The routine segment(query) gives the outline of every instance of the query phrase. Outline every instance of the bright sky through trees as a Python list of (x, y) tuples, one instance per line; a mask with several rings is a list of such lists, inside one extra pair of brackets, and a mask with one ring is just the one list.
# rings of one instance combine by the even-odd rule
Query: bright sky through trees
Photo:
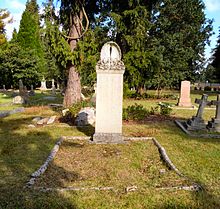
[[(211, 37), (211, 45), (209, 48), (207, 45), (206, 53), (206, 57), (209, 58), (211, 54), (211, 50), (216, 46), (218, 34), (219, 34), (220, 20), (220, 1), (218, 0), (204, 0), (206, 6), (206, 10), (205, 12), (207, 16), (207, 18), (211, 19), (215, 19), (214, 20), (213, 26), (215, 34)], [(0, 3), (0, 8), (5, 9), (5, 8), (9, 10), (14, 19), (14, 23), (12, 24), (7, 25), (6, 29), (7, 31), (7, 36), (9, 39), (11, 38), (13, 29), (15, 28), (18, 30), (21, 17), (22, 14), (25, 8), (26, 0), (1, 0)], [(45, 0), (37, 0), (37, 1), (40, 7)]]

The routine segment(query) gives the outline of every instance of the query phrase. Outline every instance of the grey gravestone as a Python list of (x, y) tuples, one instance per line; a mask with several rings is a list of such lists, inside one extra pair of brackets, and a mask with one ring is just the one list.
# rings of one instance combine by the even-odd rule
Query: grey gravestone
[(5, 85), (3, 85), (3, 92), (7, 91), (6, 90)]
[(207, 105), (211, 105), (211, 102), (207, 101), (208, 97), (208, 95), (204, 94), (203, 94), (201, 99), (197, 99), (196, 98), (195, 103), (199, 104), (199, 106), (196, 116), (194, 116), (189, 120), (185, 123), (185, 126), (187, 130), (202, 130), (206, 129), (206, 125), (203, 118), (202, 118), (205, 106)]
[(54, 79), (52, 79), (52, 95), (55, 95), (56, 94), (56, 90), (55, 83)]
[(19, 79), (19, 95), (23, 95), (24, 91), (24, 88), (23, 83), (21, 79)]
[(213, 131), (220, 132), (220, 94), (218, 94), (217, 97), (217, 101), (212, 100), (211, 103), (211, 104), (216, 106), (216, 111), (215, 118), (212, 118), (212, 120), (208, 122), (207, 128), (211, 131)]
[(34, 90), (33, 85), (31, 85), (31, 89), (29, 93), (30, 96), (34, 96), (35, 94)]

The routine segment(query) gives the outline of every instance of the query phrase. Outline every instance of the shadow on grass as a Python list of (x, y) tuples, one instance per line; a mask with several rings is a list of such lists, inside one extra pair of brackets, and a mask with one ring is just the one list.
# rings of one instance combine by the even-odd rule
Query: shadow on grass
[[(30, 178), (30, 174), (37, 170), (44, 162), (49, 154), (56, 140), (52, 138), (48, 132), (37, 130), (28, 130), (23, 128), (22, 125), (25, 121), (25, 119), (0, 119), (0, 190), (0, 208), (49, 208), (76, 208), (73, 198), (70, 200), (62, 194), (56, 192), (48, 193), (44, 193), (37, 191), (26, 189), (24, 187), (27, 182)], [(65, 168), (56, 168), (57, 172), (65, 173), (66, 176), (74, 176), (70, 172), (65, 170)], [(27, 117), (26, 120), (30, 120)]]
[(83, 133), (87, 136), (91, 136), (92, 137), (94, 135), (95, 131), (95, 127), (91, 125), (87, 125), (85, 126), (76, 126), (77, 130)]

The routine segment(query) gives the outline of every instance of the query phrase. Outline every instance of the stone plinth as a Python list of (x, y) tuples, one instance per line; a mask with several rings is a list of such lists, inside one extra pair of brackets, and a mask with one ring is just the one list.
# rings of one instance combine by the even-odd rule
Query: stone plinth
[(93, 137), (94, 142), (99, 143), (119, 143), (123, 142), (122, 137), (122, 112), (123, 90), (123, 75), (125, 67), (121, 59), (121, 53), (118, 45), (113, 42), (107, 42), (103, 47), (101, 53), (101, 59), (98, 63), (96, 67), (97, 77), (97, 84), (96, 107), (96, 118), (95, 133)]
[(208, 122), (207, 128), (211, 131), (216, 132), (220, 132), (220, 94), (217, 95), (217, 99), (216, 101), (214, 100), (211, 101), (211, 105), (215, 105), (216, 107), (216, 111), (215, 118), (212, 118), (211, 121)]
[(190, 95), (190, 81), (182, 81), (181, 84), (180, 96), (178, 104), (178, 106), (187, 107), (192, 107), (192, 105)]
[(190, 131), (199, 130), (204, 130), (206, 129), (206, 125), (203, 119), (200, 117), (193, 116), (192, 118), (188, 120), (185, 124), (185, 128)]
[(210, 122), (209, 120), (208, 123), (207, 128), (211, 131), (216, 132), (220, 132), (220, 119), (218, 119), (212, 118)]

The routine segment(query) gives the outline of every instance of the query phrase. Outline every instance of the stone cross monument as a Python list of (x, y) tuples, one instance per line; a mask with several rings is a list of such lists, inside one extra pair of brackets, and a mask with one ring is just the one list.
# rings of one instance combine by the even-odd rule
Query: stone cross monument
[(124, 63), (121, 60), (121, 51), (119, 47), (116, 43), (112, 42), (108, 42), (101, 48), (101, 54), (100, 61), (96, 64), (97, 80), (97, 84), (96, 107), (96, 118), (95, 133), (93, 137), (93, 141), (97, 143), (123, 143), (122, 134), (122, 111), (123, 89), (123, 76), (125, 69)]
[(181, 84), (180, 96), (178, 104), (178, 106), (187, 107), (192, 107), (192, 105), (190, 95), (190, 81), (182, 81)]
[(211, 104), (216, 106), (216, 109), (215, 118), (212, 118), (212, 120), (208, 122), (207, 128), (212, 131), (220, 132), (220, 94), (218, 94), (217, 97), (217, 101), (212, 100), (211, 103)]
[(189, 130), (199, 130), (206, 129), (206, 125), (203, 119), (203, 115), (204, 109), (206, 105), (211, 105), (211, 103), (212, 102), (208, 101), (207, 102), (208, 96), (209, 95), (203, 94), (201, 99), (197, 99), (196, 98), (195, 103), (199, 104), (199, 106), (196, 116), (193, 116), (192, 119), (188, 120), (186, 124), (186, 128)]

